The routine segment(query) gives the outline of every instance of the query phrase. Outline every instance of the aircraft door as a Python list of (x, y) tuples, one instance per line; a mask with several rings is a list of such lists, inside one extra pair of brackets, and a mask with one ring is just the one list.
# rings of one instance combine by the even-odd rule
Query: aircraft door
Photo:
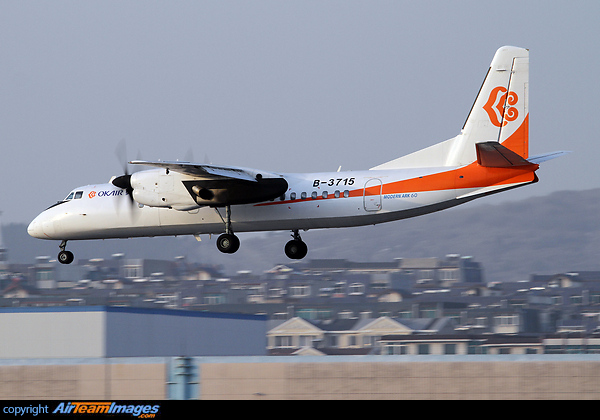
[(367, 180), (364, 186), (363, 199), (364, 207), (365, 211), (372, 212), (380, 211), (382, 207), (382, 180), (375, 178)]

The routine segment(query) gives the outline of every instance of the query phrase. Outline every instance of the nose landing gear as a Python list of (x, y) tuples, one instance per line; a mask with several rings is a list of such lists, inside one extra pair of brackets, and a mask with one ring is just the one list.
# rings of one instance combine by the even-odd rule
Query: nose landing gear
[(67, 242), (66, 240), (63, 240), (59, 246), (61, 250), (58, 255), (57, 257), (58, 261), (62, 264), (70, 264), (73, 262), (74, 258), (74, 254), (71, 252), (66, 250), (66, 246)]

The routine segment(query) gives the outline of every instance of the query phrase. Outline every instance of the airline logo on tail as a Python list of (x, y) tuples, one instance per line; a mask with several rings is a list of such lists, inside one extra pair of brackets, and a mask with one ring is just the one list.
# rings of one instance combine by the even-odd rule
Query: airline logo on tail
[(498, 86), (492, 90), (486, 104), (482, 107), (487, 113), (492, 124), (497, 127), (505, 126), (508, 122), (516, 120), (518, 118), (519, 112), (515, 106), (518, 102), (519, 98), (515, 92), (509, 91), (504, 86)]

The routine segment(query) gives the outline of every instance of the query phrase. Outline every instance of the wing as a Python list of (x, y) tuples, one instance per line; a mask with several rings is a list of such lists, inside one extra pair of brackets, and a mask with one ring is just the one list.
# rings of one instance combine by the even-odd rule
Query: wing
[(255, 203), (274, 199), (282, 195), (287, 191), (288, 183), (281, 175), (273, 173), (246, 168), (227, 166), (221, 166), (175, 161), (137, 161), (130, 161), (131, 164), (149, 166), (164, 169), (189, 176), (181, 181), (198, 205), (221, 206)]
[(136, 160), (129, 162), (130, 164), (141, 165), (161, 168), (204, 179), (236, 179), (256, 182), (262, 178), (280, 178), (280, 175), (252, 169), (228, 166), (221, 166), (175, 161), (142, 161)]

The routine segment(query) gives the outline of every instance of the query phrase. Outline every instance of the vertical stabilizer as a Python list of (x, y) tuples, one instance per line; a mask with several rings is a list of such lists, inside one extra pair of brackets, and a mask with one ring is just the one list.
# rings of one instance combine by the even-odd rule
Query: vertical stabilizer
[(528, 158), (528, 94), (529, 72), (529, 51), (522, 48), (505, 46), (497, 50), (479, 93), (460, 134), (456, 139), (447, 159), (447, 164), (452, 166), (469, 164), (477, 159), (475, 144), (490, 141), (498, 141), (511, 150), (524, 158)]
[(529, 50), (523, 48), (506, 46), (497, 50), (478, 94), (460, 134), (453, 138), (377, 166), (370, 169), (394, 169), (416, 167), (454, 167), (467, 165), (477, 161), (477, 143), (496, 141), (527, 160), (528, 154), (528, 121)]

